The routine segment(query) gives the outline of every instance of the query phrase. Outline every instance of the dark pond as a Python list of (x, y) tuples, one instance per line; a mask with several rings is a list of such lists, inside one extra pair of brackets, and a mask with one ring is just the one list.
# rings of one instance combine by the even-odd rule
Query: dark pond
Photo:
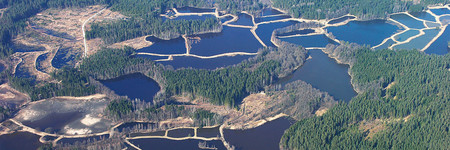
[(211, 12), (215, 12), (215, 10), (213, 9), (202, 8), (186, 7), (180, 7), (182, 8), (177, 8), (177, 11), (180, 13), (202, 13)]
[(161, 60), (168, 59), (168, 56), (161, 56), (147, 55), (135, 55), (138, 57), (149, 59), (154, 61), (157, 60)]
[(89, 143), (93, 142), (98, 141), (109, 138), (109, 136), (107, 133), (106, 135), (96, 136), (89, 137), (83, 138), (65, 138), (61, 139), (56, 143), (61, 144), (68, 144), (72, 145), (76, 144)]
[(257, 23), (271, 21), (284, 19), (291, 18), (289, 15), (283, 15), (279, 16), (275, 16), (263, 17), (255, 18), (255, 23)]
[(448, 47), (448, 41), (450, 41), (450, 27), (447, 26), (443, 34), (434, 42), (424, 51), (428, 54), (434, 54), (443, 55), (447, 54), (450, 50)]
[(339, 44), (334, 41), (330, 39), (325, 35), (323, 34), (318, 34), (320, 35), (303, 36), (299, 36), (284, 38), (280, 38), (280, 40), (291, 43), (300, 45), (304, 47), (326, 47), (327, 44)]
[(115, 79), (99, 81), (104, 85), (112, 90), (117, 94), (123, 96), (127, 96), (131, 99), (139, 99), (143, 100), (147, 102), (151, 102), (153, 100), (153, 96), (160, 90), (160, 88), (157, 82), (150, 78), (149, 78), (142, 74), (129, 74), (131, 75), (126, 75)]
[(409, 27), (409, 28), (420, 29), (425, 28), (425, 27), (422, 21), (417, 20), (405, 14), (394, 14), (396, 15), (391, 15), (390, 18), (391, 18)]
[(294, 21), (287, 21), (285, 22), (278, 22), (274, 23), (264, 24), (259, 25), (256, 31), (255, 31), (261, 40), (268, 46), (276, 47), (272, 44), (271, 40), (272, 32), (276, 29), (281, 28), (299, 23), (300, 22)]
[(34, 121), (24, 121), (23, 124), (30, 127), (44, 132), (55, 133), (60, 133), (61, 130), (68, 124), (74, 121), (83, 117), (83, 114), (80, 112), (69, 112), (67, 113), (52, 113), (48, 115), (41, 119)]
[(264, 8), (261, 12), (261, 16), (265, 16), (276, 15), (281, 14), (283, 13), (279, 11), (271, 8)]
[(220, 137), (220, 134), (219, 127), (215, 127), (213, 128), (198, 128), (197, 131), (197, 137), (204, 137), (209, 138)]
[(0, 73), (3, 72), (3, 71), (6, 67), (2, 64), (0, 62)]
[(0, 136), (0, 149), (5, 150), (35, 150), (39, 148), (43, 144), (39, 142), (39, 140), (40, 136), (36, 135), (26, 132), (16, 132), (14, 133)]
[(32, 52), (45, 51), (45, 48), (44, 47), (40, 47), (30, 46), (19, 44), (14, 44), (13, 46), (14, 52)]
[(227, 142), (236, 147), (236, 150), (274, 150), (279, 149), (279, 143), (282, 136), (285, 130), (289, 128), (294, 122), (287, 118), (280, 118), (273, 121), (268, 122), (261, 126), (252, 129), (242, 130), (232, 130), (224, 129), (224, 136)]
[(195, 133), (194, 134), (194, 129), (189, 129), (190, 128), (186, 129), (180, 129), (170, 130), (168, 131), (168, 135), (166, 136), (171, 137), (178, 138), (189, 137), (193, 137)]
[(153, 45), (137, 50), (137, 52), (143, 52), (161, 54), (182, 54), (186, 53), (186, 49), (185, 40), (181, 37), (169, 40), (163, 40), (158, 38), (152, 37), (154, 36), (150, 36), (145, 39), (148, 41), (154, 42), (153, 43)]
[(43, 65), (42, 62), (46, 60), (48, 58), (48, 54), (50, 53), (46, 53), (44, 54), (43, 54), (37, 57), (36, 62), (36, 69), (42, 72), (46, 72), (42, 69), (44, 69), (44, 66), (41, 65)]
[(417, 18), (429, 21), (436, 22), (436, 20), (434, 16), (426, 12), (411, 12), (410, 14)]
[(439, 15), (450, 14), (450, 10), (446, 8), (442, 8), (438, 9), (430, 9), (431, 12), (437, 15)]
[(133, 122), (128, 122), (123, 124), (118, 127), (117, 128), (119, 132), (129, 132), (130, 130), (137, 129), (142, 129), (146, 130), (147, 129), (151, 129), (157, 125), (158, 124), (153, 123), (149, 123)]
[(352, 21), (344, 25), (335, 27), (331, 27), (325, 28), (340, 40), (346, 41), (363, 45), (365, 44), (373, 46), (380, 44), (384, 39), (394, 34), (399, 28), (395, 25), (388, 23), (384, 20), (375, 20), (371, 21)]
[(71, 48), (62, 48), (58, 50), (58, 51), (54, 57), (52, 61), (52, 66), (59, 69), (67, 65), (74, 65), (74, 59), (78, 57), (78, 54), (74, 53), (74, 50)]
[(24, 62), (22, 62), (18, 64), (16, 68), (14, 76), (17, 77), (24, 78), (28, 78), (32, 77), (31, 73), (27, 70), (29, 69), (24, 66)]
[(177, 57), (173, 57), (173, 61), (165, 61), (157, 62), (166, 65), (170, 65), (174, 67), (174, 69), (185, 68), (190, 68), (188, 67), (199, 69), (213, 69), (230, 66), (233, 65), (238, 64), (244, 60), (246, 60), (251, 57), (255, 57), (251, 55), (236, 55), (238, 56), (233, 56), (231, 57), (227, 56), (208, 59), (204, 59), (193, 57), (185, 56)]
[(229, 23), (231, 24), (238, 25), (253, 26), (253, 24), (252, 17), (249, 15), (244, 13), (242, 13), (239, 15), (238, 16), (239, 19), (237, 21)]
[(287, 36), (296, 35), (301, 34), (299, 35), (304, 35), (308, 34), (313, 33), (316, 31), (312, 29), (301, 29), (303, 30), (298, 30), (286, 33), (278, 34), (276, 35), (279, 36)]
[(226, 150), (226, 149), (222, 142), (218, 140), (211, 141), (193, 140), (195, 139), (183, 140), (179, 141), (166, 139), (154, 138), (149, 138), (147, 139), (140, 139), (130, 140), (130, 142), (142, 149), (145, 150), (155, 149), (156, 150), (200, 150), (199, 145), (200, 142), (206, 142), (206, 145), (208, 145), (208, 147), (214, 147), (218, 149), (219, 150)]
[(347, 102), (353, 97), (357, 95), (352, 86), (350, 81), (351, 81), (350, 75), (348, 73), (348, 65), (338, 64), (334, 59), (330, 58), (324, 53), (320, 50), (310, 50), (309, 55), (313, 58), (308, 60), (298, 69), (292, 75), (281, 81), (281, 84), (284, 85), (293, 81), (302, 80), (310, 84), (315, 88), (327, 92), (331, 95), (337, 99), (343, 100)]
[(211, 56), (225, 53), (236, 52), (241, 52), (256, 53), (262, 46), (256, 39), (251, 32), (250, 29), (243, 28), (239, 28), (224, 26), (222, 32), (218, 33), (212, 33), (208, 34), (196, 35), (193, 37), (200, 37), (199, 42), (193, 44), (189, 54), (193, 54), (201, 56)]
[(172, 20), (204, 20), (208, 18), (215, 18), (215, 16), (213, 15), (189, 15), (185, 16), (179, 16), (175, 18), (171, 19)]
[(166, 131), (155, 131), (157, 132), (143, 133), (132, 133), (131, 132), (130, 137), (145, 136), (165, 136)]
[(334, 19), (329, 21), (328, 24), (335, 24), (343, 22), (347, 20), (353, 19), (356, 17), (352, 16), (345, 16), (340, 18)]

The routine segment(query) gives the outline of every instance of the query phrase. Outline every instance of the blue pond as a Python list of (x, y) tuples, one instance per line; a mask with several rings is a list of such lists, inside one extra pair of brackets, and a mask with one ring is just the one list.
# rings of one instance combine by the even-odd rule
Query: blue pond
[(239, 15), (238, 16), (239, 19), (236, 21), (229, 24), (239, 25), (252, 26), (253, 26), (252, 16), (251, 18), (251, 16), (247, 14), (242, 13)]
[(315, 88), (327, 92), (332, 96), (340, 100), (349, 101), (353, 97), (357, 95), (352, 86), (350, 82), (351, 80), (350, 76), (348, 73), (348, 65), (338, 64), (334, 59), (330, 58), (324, 53), (320, 50), (310, 50), (309, 55), (312, 59), (307, 60), (303, 66), (298, 69), (290, 76), (282, 80), (280, 84), (284, 85), (298, 80), (302, 80), (310, 84)]
[(447, 26), (443, 34), (434, 42), (424, 51), (428, 54), (434, 54), (443, 55), (447, 54), (450, 50), (448, 47), (448, 41), (450, 41), (450, 27)]
[(218, 33), (204, 34), (200, 35), (196, 35), (193, 37), (198, 37), (200, 38), (199, 42), (192, 44), (192, 47), (189, 54), (194, 54), (202, 56), (210, 56), (215, 55), (232, 52), (243, 52), (256, 53), (262, 46), (256, 39), (250, 31), (250, 29), (243, 28), (239, 28), (224, 26), (222, 32)]
[(127, 96), (131, 99), (135, 99), (137, 98), (145, 101), (150, 102), (153, 100), (153, 96), (160, 90), (160, 88), (157, 82), (149, 78), (142, 74), (129, 74), (131, 75), (126, 75), (115, 79), (99, 81), (104, 85), (112, 90), (117, 94), (123, 96)]
[(352, 21), (343, 26), (331, 27), (325, 28), (334, 35), (337, 39), (350, 42), (355, 43), (362, 45), (366, 44), (367, 45), (374, 46), (379, 44), (386, 38), (394, 34), (400, 28), (395, 25), (388, 23), (384, 20), (375, 20), (371, 21)]
[(430, 9), (431, 12), (437, 15), (439, 15), (450, 14), (450, 10), (446, 8), (443, 8), (439, 9)]
[(395, 14), (397, 15), (393, 15), (389, 17), (391, 18), (409, 27), (409, 28), (420, 29), (425, 28), (425, 27), (422, 21), (419, 21), (405, 14)]
[(274, 46), (271, 41), (272, 32), (276, 29), (281, 28), (299, 23), (300, 22), (294, 21), (287, 21), (285, 22), (278, 22), (274, 23), (264, 24), (259, 25), (256, 31), (257, 34), (262, 41), (268, 46)]
[(159, 39), (152, 36), (150, 36), (145, 39), (148, 41), (150, 41), (154, 43), (153, 45), (137, 50), (137, 52), (143, 52), (161, 54), (182, 54), (186, 53), (186, 49), (185, 40), (181, 37), (175, 38), (177, 39), (165, 40)]

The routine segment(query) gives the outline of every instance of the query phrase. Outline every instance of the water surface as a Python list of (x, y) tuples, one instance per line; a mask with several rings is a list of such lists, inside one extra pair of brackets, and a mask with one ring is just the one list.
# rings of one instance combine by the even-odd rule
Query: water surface
[(259, 25), (256, 31), (255, 31), (261, 40), (268, 46), (270, 46), (275, 47), (271, 41), (272, 32), (276, 29), (286, 27), (300, 22), (294, 21), (287, 21), (285, 22), (278, 22), (274, 23), (264, 24)]
[(426, 12), (411, 12), (410, 14), (417, 18), (429, 21), (436, 22), (436, 20), (434, 16)]
[(180, 129), (170, 130), (168, 131), (168, 135), (166, 136), (171, 137), (178, 138), (189, 137), (193, 137), (195, 135), (194, 130), (194, 129), (187, 128), (185, 129)]
[(425, 28), (425, 27), (422, 21), (417, 20), (405, 14), (394, 14), (396, 15), (392, 15), (389, 17), (409, 27), (410, 28), (420, 29)]
[(197, 42), (193, 44), (189, 54), (195, 54), (201, 56), (211, 56), (225, 53), (236, 52), (241, 52), (256, 53), (259, 48), (263, 47), (256, 39), (250, 31), (250, 29), (243, 28), (239, 28), (224, 26), (222, 32), (218, 33), (213, 33), (197, 35), (191, 36), (194, 37), (200, 38), (200, 40), (193, 40)]
[(31, 133), (25, 132), (15, 132), (15, 133), (3, 135), (0, 136), (0, 149), (5, 150), (35, 150), (43, 144), (39, 142), (39, 140), (40, 136)]
[(236, 147), (236, 150), (274, 150), (279, 149), (279, 144), (280, 140), (286, 129), (288, 129), (292, 124), (294, 122), (287, 118), (280, 118), (273, 121), (268, 122), (258, 127), (252, 129), (242, 130), (234, 130), (224, 129), (224, 136), (227, 142)]
[(215, 12), (215, 10), (214, 9), (202, 8), (186, 7), (180, 7), (182, 8), (177, 8), (177, 11), (180, 13), (200, 13)]
[(253, 26), (253, 24), (252, 17), (250, 15), (243, 13), (242, 13), (238, 15), (238, 20), (234, 22), (232, 22), (229, 24), (238, 25)]
[(347, 20), (354, 19), (356, 18), (353, 16), (345, 16), (337, 19), (331, 20), (327, 23), (330, 24), (335, 24), (343, 22)]
[(446, 8), (442, 8), (438, 9), (430, 9), (431, 12), (435, 14), (441, 16), (439, 15), (450, 14), (450, 10)]
[(285, 79), (281, 83), (283, 86), (294, 81), (301, 80), (306, 82), (310, 84), (314, 87), (322, 91), (328, 92), (333, 97), (340, 100), (349, 101), (353, 97), (357, 95), (352, 86), (350, 81), (351, 81), (350, 75), (348, 73), (349, 65), (338, 64), (334, 59), (330, 58), (324, 53), (320, 50), (310, 50), (308, 55), (313, 58), (306, 61), (303, 66), (298, 69), (290, 76)]
[(145, 39), (148, 41), (153, 42), (153, 45), (137, 50), (137, 52), (143, 52), (161, 54), (182, 54), (186, 53), (186, 49), (185, 40), (181, 37), (169, 40), (164, 40), (156, 38), (152, 36), (150, 36)]
[(226, 150), (226, 149), (222, 142), (218, 140), (209, 141), (195, 140), (194, 139), (184, 140), (179, 141), (166, 139), (158, 138), (150, 138), (146, 139), (140, 139), (130, 140), (130, 142), (142, 149), (145, 150), (149, 150), (153, 149), (158, 150), (199, 150), (199, 143), (202, 142), (206, 142), (206, 144), (210, 147), (215, 147), (219, 150)]
[(153, 96), (160, 90), (160, 88), (157, 82), (150, 78), (149, 78), (142, 74), (129, 74), (131, 75), (126, 75), (115, 79), (99, 81), (104, 85), (112, 90), (117, 94), (123, 96), (127, 96), (131, 99), (139, 99), (143, 100), (147, 102), (151, 102), (153, 100)]
[(372, 21), (351, 21), (345, 25), (335, 27), (331, 27), (325, 28), (334, 35), (337, 39), (350, 42), (355, 43), (362, 45), (366, 45), (375, 46), (381, 43), (384, 39), (389, 37), (395, 33), (400, 28), (395, 25), (388, 23), (384, 20), (374, 20)]
[(387, 40), (384, 44), (379, 46), (380, 47), (374, 48), (377, 50), (389, 48), (391, 45), (395, 44), (395, 43), (392, 39), (388, 39), (390, 40)]
[(434, 54), (443, 55), (447, 54), (450, 50), (450, 48), (448, 48), (448, 41), (450, 41), (450, 27), (447, 26), (443, 34), (434, 42), (424, 51), (428, 54)]
[(419, 32), (421, 31), (415, 30), (409, 30), (405, 32), (395, 36), (394, 37), (397, 41), (401, 42), (405, 41), (409, 38), (413, 36), (415, 36), (421, 33)]
[(423, 35), (411, 40), (410, 42), (403, 44), (395, 46), (394, 48), (399, 49), (409, 49), (407, 50), (415, 49), (419, 49), (419, 50), (423, 48), (438, 34), (440, 30), (434, 29), (427, 29), (429, 30), (425, 30), (424, 29), (425, 35)]

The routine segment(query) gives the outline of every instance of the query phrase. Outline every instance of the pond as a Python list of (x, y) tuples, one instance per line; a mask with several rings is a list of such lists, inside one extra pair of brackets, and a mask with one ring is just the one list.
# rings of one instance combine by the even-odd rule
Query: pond
[(339, 40), (355, 43), (362, 45), (367, 44), (365, 45), (375, 46), (381, 43), (384, 39), (389, 37), (395, 33), (399, 30), (398, 26), (391, 24), (384, 20), (373, 20), (371, 21), (351, 21), (345, 25), (335, 27), (331, 27), (325, 28), (330, 32)]
[(258, 127), (252, 129), (242, 130), (234, 130), (224, 129), (224, 136), (227, 142), (228, 142), (236, 148), (236, 150), (274, 150), (279, 149), (279, 143), (282, 136), (285, 130), (289, 128), (294, 122), (288, 118), (284, 117), (266, 123)]
[(143, 100), (147, 102), (152, 102), (153, 98), (160, 89), (160, 88), (157, 82), (150, 78), (142, 74), (129, 74), (131, 75), (126, 75), (115, 79), (99, 81), (104, 85), (112, 90), (117, 94), (123, 96), (128, 96), (128, 98), (133, 99), (138, 99)]
[(338, 64), (334, 59), (328, 57), (325, 53), (320, 50), (310, 50), (308, 55), (313, 58), (306, 61), (303, 66), (298, 69), (290, 76), (280, 81), (279, 84), (285, 85), (294, 81), (301, 80), (306, 82), (312, 85), (313, 87), (325, 92), (327, 92), (335, 98), (341, 100), (348, 102), (353, 97), (357, 95), (352, 86), (350, 81), (351, 81), (350, 75), (348, 73), (349, 65)]
[(39, 140), (40, 136), (31, 133), (25, 132), (15, 132), (15, 133), (3, 135), (0, 136), (0, 149), (5, 150), (35, 150), (39, 148), (43, 144), (39, 142)]

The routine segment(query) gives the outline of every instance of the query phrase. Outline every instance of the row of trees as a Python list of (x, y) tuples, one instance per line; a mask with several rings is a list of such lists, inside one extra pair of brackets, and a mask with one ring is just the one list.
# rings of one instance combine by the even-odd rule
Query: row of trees
[(274, 6), (282, 9), (287, 10), (295, 17), (299, 17), (311, 19), (329, 19), (339, 17), (349, 13), (357, 16), (364, 19), (383, 18), (387, 17), (387, 15), (392, 13), (404, 11), (422, 11), (426, 6), (430, 4), (443, 3), (448, 3), (448, 0), (423, 0), (418, 3), (412, 1), (394, 0), (274, 0)]
[[(367, 89), (347, 103), (341, 103), (327, 112), (324, 116), (301, 120), (287, 130), (281, 141), (281, 146), (286, 149), (445, 149), (449, 147), (448, 138), (448, 116), (450, 112), (449, 101), (450, 89), (448, 85), (450, 78), (448, 71), (450, 64), (450, 55), (439, 56), (435, 55), (429, 55), (416, 51), (397, 51), (387, 50), (373, 51), (369, 48), (362, 47), (348, 54), (346, 47), (341, 49), (342, 56), (353, 56), (351, 66), (354, 84), (363, 84), (378, 83), (377, 87)], [(376, 122), (377, 120), (382, 122), (378, 132), (365, 129), (365, 122)], [(387, 85), (391, 83), (395, 82), (388, 89)]]
[(56, 96), (83, 96), (90, 95), (95, 93), (95, 87), (89, 84), (90, 82), (89, 76), (85, 73), (81, 72), (76, 69), (70, 68), (63, 68), (50, 74), (55, 81), (53, 82), (44, 82), (40, 83), (31, 78), (27, 78), (9, 77), (9, 84), (16, 89), (29, 95), (32, 101), (49, 98)]

